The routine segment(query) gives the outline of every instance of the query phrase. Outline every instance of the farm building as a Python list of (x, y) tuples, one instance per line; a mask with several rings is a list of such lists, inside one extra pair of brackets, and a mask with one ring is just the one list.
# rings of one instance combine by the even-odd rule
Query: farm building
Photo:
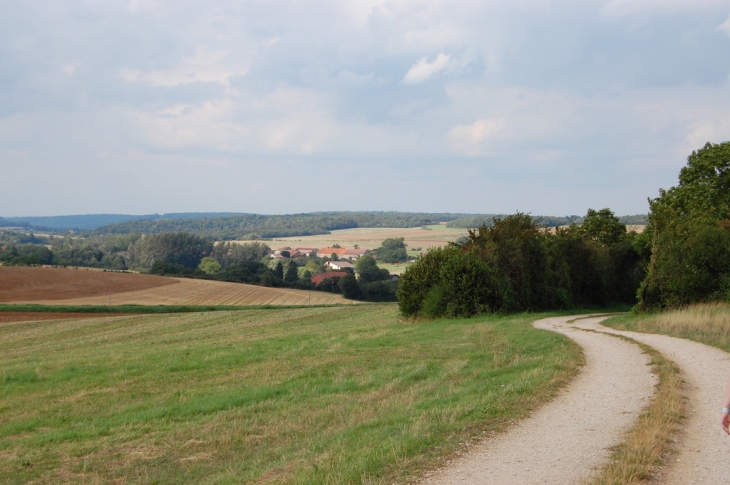
[(348, 275), (348, 272), (328, 272), (324, 273), (318, 273), (311, 277), (310, 281), (316, 285), (318, 285), (324, 281), (328, 279), (335, 278), (340, 278)]
[(349, 262), (345, 261), (329, 261), (324, 265), (329, 269), (335, 271), (339, 271), (347, 269), (355, 270), (355, 265)]

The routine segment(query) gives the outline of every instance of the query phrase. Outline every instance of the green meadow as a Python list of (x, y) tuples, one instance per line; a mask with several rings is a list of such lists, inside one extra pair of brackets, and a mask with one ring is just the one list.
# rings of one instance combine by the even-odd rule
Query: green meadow
[(578, 347), (560, 335), (531, 328), (531, 322), (546, 315), (537, 314), (409, 323), (398, 320), (396, 304), (325, 308), (297, 308), (147, 315), (0, 324), (0, 483), (186, 483), (369, 484), (404, 483), (440, 462), (469, 440), (499, 430), (549, 399), (574, 375), (583, 359)]

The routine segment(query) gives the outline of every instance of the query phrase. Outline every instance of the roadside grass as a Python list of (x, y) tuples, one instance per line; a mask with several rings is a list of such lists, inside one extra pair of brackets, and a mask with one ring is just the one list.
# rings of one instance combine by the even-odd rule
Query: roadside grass
[(683, 393), (684, 386), (677, 366), (652, 348), (628, 338), (624, 338), (638, 345), (651, 359), (652, 371), (659, 377), (656, 391), (649, 406), (642, 412), (633, 428), (628, 432), (623, 442), (614, 449), (607, 465), (592, 479), (581, 481), (582, 485), (638, 485), (654, 479), (672, 451), (675, 436), (679, 431), (680, 424), (685, 416), (685, 401)]
[(688, 307), (683, 309), (654, 314), (629, 314), (617, 316), (603, 322), (604, 325), (621, 330), (628, 330), (646, 333), (658, 333), (688, 339), (719, 348), (730, 353), (730, 306), (726, 303), (706, 303)]
[(396, 305), (361, 306), (150, 315), (0, 324), (0, 483), (114, 482), (175, 483), (377, 484), (404, 483), (458, 450), (461, 443), (501, 429), (551, 398), (576, 372), (583, 359), (578, 347), (561, 335), (532, 328), (531, 322), (546, 315), (498, 316), (408, 324), (398, 321)]

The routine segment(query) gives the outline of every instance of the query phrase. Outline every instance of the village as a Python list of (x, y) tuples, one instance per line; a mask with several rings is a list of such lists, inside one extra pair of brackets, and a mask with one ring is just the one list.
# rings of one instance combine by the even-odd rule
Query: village
[[(325, 261), (321, 268), (325, 271), (318, 271), (311, 275), (310, 280), (316, 287), (325, 281), (338, 279), (350, 274), (359, 279), (360, 275), (356, 271), (356, 266), (355, 262), (362, 257), (367, 255), (377, 259), (377, 255), (368, 249), (333, 247), (320, 248), (308, 247), (292, 247), (286, 246), (271, 251), (270, 256), (280, 262), (302, 258), (319, 258)], [(390, 273), (390, 281), (398, 281), (400, 275), (395, 273)]]

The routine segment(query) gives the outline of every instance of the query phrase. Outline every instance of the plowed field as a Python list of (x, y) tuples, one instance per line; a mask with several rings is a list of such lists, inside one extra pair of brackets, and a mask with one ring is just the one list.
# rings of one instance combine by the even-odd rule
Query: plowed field
[(339, 295), (322, 292), (263, 287), (251, 285), (201, 280), (170, 278), (136, 274), (45, 268), (0, 267), (0, 302), (13, 303), (34, 303), (54, 305), (121, 305), (125, 304), (154, 305), (291, 305), (353, 303)]
[(158, 276), (127, 273), (107, 272), (95, 270), (51, 268), (0, 266), (0, 302), (16, 302), (20, 301), (33, 302), (44, 300), (62, 300), (72, 298), (84, 297), (137, 290), (142, 290), (177, 283), (175, 279)]

